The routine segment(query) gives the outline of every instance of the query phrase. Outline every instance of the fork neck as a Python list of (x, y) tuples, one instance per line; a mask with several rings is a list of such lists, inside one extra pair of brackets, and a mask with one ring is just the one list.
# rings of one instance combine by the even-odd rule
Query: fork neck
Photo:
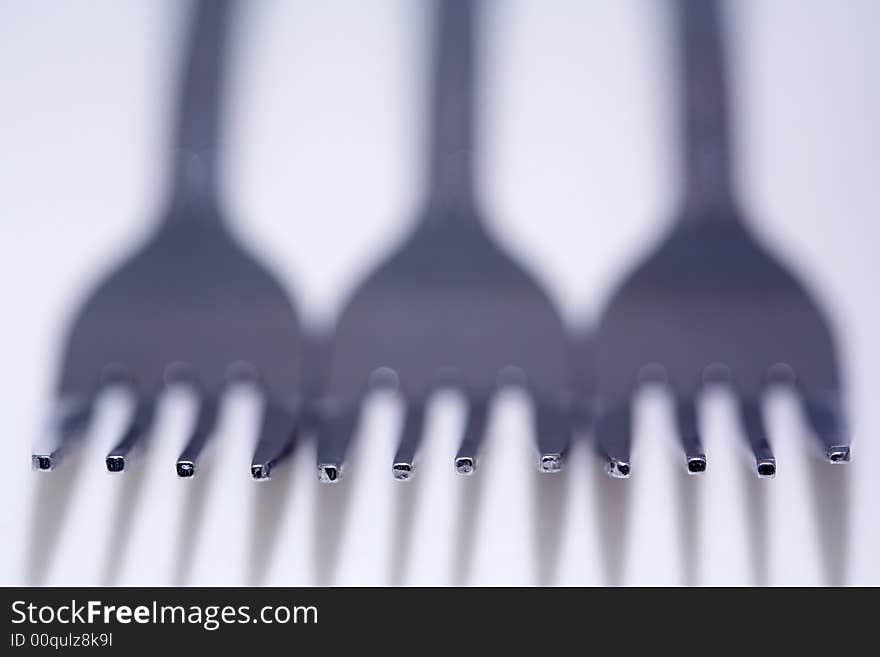
[(734, 217), (731, 141), (724, 46), (724, 34), (721, 22), (719, 0), (677, 0), (676, 14), (678, 34), (680, 82), (682, 94), (682, 126), (685, 217), (703, 220), (707, 218)]
[(213, 205), (216, 201), (219, 164), (219, 135), (223, 104), (222, 99), (229, 23), (233, 0), (194, 0), (191, 12), (188, 39), (180, 81), (177, 123), (174, 137), (172, 170), (173, 202), (177, 204), (208, 203)]
[(428, 135), (428, 216), (461, 217), (475, 218), (474, 163), (475, 137), (475, 61), (477, 20), (479, 12), (478, 0), (434, 0), (433, 33), (433, 57), (430, 81), (430, 101)]

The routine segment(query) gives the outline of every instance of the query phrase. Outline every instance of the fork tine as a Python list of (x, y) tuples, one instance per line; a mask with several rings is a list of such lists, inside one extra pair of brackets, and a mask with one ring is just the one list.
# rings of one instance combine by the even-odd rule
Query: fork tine
[(569, 419), (560, 407), (555, 404), (541, 401), (536, 404), (535, 413), (535, 427), (539, 457), (539, 468), (541, 472), (550, 473), (559, 472), (569, 445), (572, 431)]
[(57, 403), (57, 409), (53, 416), (48, 435), (44, 443), (45, 447), (40, 449), (35, 449), (32, 455), (32, 465), (35, 470), (44, 471), (49, 471), (59, 467), (65, 457), (78, 443), (85, 433), (91, 420), (94, 407), (94, 398), (67, 400), (62, 400)]
[(407, 404), (400, 440), (392, 468), (392, 473), (395, 480), (404, 481), (412, 479), (414, 472), (414, 465), (417, 452), (424, 435), (425, 411), (425, 400), (410, 400)]
[(109, 452), (105, 460), (106, 467), (109, 472), (116, 473), (124, 470), (135, 449), (141, 445), (143, 440), (147, 436), (155, 418), (156, 408), (156, 400), (154, 394), (137, 398), (136, 405), (122, 438), (118, 442)]
[(695, 400), (691, 397), (677, 399), (676, 406), (676, 416), (680, 441), (686, 457), (687, 470), (689, 474), (700, 474), (706, 471), (707, 461), (700, 436), (697, 410)]
[(823, 399), (816, 396), (802, 394), (802, 404), (807, 420), (824, 451), (825, 459), (830, 463), (836, 464), (849, 462), (851, 457), (850, 448), (850, 443), (844, 416), (839, 399), (836, 395), (829, 396)]
[(599, 450), (608, 460), (606, 471), (609, 476), (616, 478), (628, 478), (631, 474), (630, 456), (632, 437), (632, 405), (631, 400), (627, 399), (613, 407), (600, 412), (596, 425), (596, 439)]
[(318, 449), (318, 478), (321, 483), (332, 484), (341, 480), (345, 468), (348, 451), (359, 422), (363, 400), (358, 400), (354, 404), (329, 412), (321, 413), (318, 423), (317, 437)]
[(479, 453), (485, 438), (488, 413), (488, 402), (485, 398), (470, 399), (463, 438), (454, 461), (456, 472), (463, 475), (472, 475), (477, 467)]
[(215, 429), (218, 415), (218, 401), (216, 397), (210, 396), (201, 400), (197, 417), (188, 440), (176, 464), (176, 471), (179, 477), (184, 478), (193, 477), (196, 472), (195, 468), (197, 460)]
[(292, 451), (298, 427), (298, 419), (296, 414), (279, 404), (272, 401), (267, 401), (263, 413), (263, 419), (251, 465), (251, 474), (254, 479), (261, 480), (270, 478), (272, 468), (284, 459)]
[(776, 461), (768, 440), (763, 414), (759, 401), (755, 399), (745, 399), (740, 401), (739, 411), (744, 433), (756, 460), (756, 470), (759, 477), (764, 478), (774, 477), (776, 473)]

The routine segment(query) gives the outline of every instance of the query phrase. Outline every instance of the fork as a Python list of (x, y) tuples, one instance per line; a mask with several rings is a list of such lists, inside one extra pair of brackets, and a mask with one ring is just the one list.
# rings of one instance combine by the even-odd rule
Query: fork
[(678, 431), (690, 474), (705, 472), (707, 462), (700, 435), (696, 399), (702, 384), (721, 378), (732, 386), (738, 400), (738, 413), (760, 477), (774, 477), (777, 467), (767, 434), (760, 400), (767, 385), (782, 380), (794, 385), (807, 420), (829, 463), (842, 463), (850, 460), (850, 447), (841, 404), (842, 386), (833, 337), (827, 320), (808, 290), (749, 230), (733, 190), (731, 146), (719, 6), (715, 0), (678, 0), (676, 11), (679, 31), (682, 96), (684, 200), (676, 222), (652, 253), (624, 281), (607, 305), (599, 326), (597, 350), (598, 417), (595, 434), (600, 452), (608, 458), (608, 474), (617, 477), (630, 476), (632, 400), (640, 380), (661, 376), (675, 398)]
[(183, 381), (196, 387), (200, 396), (199, 410), (190, 435), (175, 468), (180, 477), (194, 476), (198, 457), (215, 428), (220, 397), (227, 383), (242, 376), (256, 379), (266, 393), (263, 420), (250, 471), (255, 479), (268, 477), (272, 466), (291, 448), (301, 402), (302, 348), (300, 325), (292, 302), (277, 280), (241, 246), (225, 223), (218, 192), (223, 73), (233, 3), (229, 0), (199, 0), (193, 7), (192, 24), (182, 77), (175, 139), (172, 150), (172, 180), (170, 198), (152, 237), (95, 288), (75, 316), (67, 337), (56, 395), (58, 412), (50, 427), (46, 449), (34, 451), (33, 464), (37, 470), (52, 470), (86, 431), (99, 391), (109, 382), (121, 382), (135, 393), (135, 409), (121, 438), (105, 458), (109, 472), (120, 472), (148, 434), (154, 419), (157, 398), (166, 384)]
[(488, 406), (497, 387), (517, 380), (532, 395), (540, 469), (551, 472), (559, 469), (570, 437), (565, 415), (567, 377), (564, 330), (559, 315), (534, 279), (494, 242), (482, 220), (475, 192), (474, 58), (478, 3), (470, 0), (436, 0), (428, 163), (429, 191), (415, 227), (401, 246), (360, 285), (342, 312), (337, 325), (327, 387), (326, 418), (319, 434), (318, 479), (329, 484), (339, 480), (363, 401), (371, 385), (371, 372), (397, 386), (406, 404), (403, 426), (391, 473), (397, 481), (413, 477), (415, 458), (422, 439), (426, 399), (441, 384), (459, 385), (469, 402), (464, 435), (453, 464), (460, 475), (474, 472), (485, 431)]

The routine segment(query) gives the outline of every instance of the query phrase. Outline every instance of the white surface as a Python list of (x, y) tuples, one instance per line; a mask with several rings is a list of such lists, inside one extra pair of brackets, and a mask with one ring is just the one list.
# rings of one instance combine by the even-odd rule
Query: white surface
[[(343, 487), (319, 487), (309, 446), (272, 482), (258, 486), (247, 478), (257, 400), (242, 392), (229, 409), (208, 477), (178, 482), (173, 467), (191, 407), (182, 393), (167, 403), (141, 478), (106, 475), (102, 459), (124, 414), (124, 399), (111, 400), (84, 455), (79, 479), (67, 490), (63, 472), (48, 478), (29, 471), (29, 454), (45, 417), (65, 321), (88, 285), (148, 228), (162, 199), (162, 166), (183, 2), (4, 0), (0, 3), (0, 289), (4, 303), (0, 421), (5, 440), (0, 467), (0, 584), (38, 581), (61, 584), (107, 583), (444, 584), (614, 583), (813, 584), (827, 582), (829, 560), (818, 537), (846, 552), (850, 584), (880, 584), (879, 406), (876, 402), (880, 327), (876, 287), (880, 156), (880, 4), (870, 0), (748, 0), (734, 4), (742, 191), (763, 234), (796, 262), (837, 322), (849, 386), (856, 461), (849, 467), (817, 471), (826, 498), (848, 480), (850, 502), (817, 515), (803, 427), (789, 400), (777, 398), (770, 404), (780, 476), (759, 483), (748, 472), (728, 402), (720, 393), (707, 401), (705, 430), (711, 470), (702, 478), (683, 478), (663, 396), (652, 392), (640, 409), (633, 479), (609, 481), (581, 444), (563, 476), (539, 479), (533, 467), (526, 407), (510, 394), (494, 416), (486, 465), (477, 478), (462, 480), (451, 471), (461, 402), (446, 394), (433, 410), (423, 460), (414, 486), (394, 484), (389, 473), (398, 412), (393, 399), (379, 400), (361, 434), (351, 478)], [(306, 316), (318, 323), (331, 319), (346, 291), (405, 227), (419, 196), (423, 69), (423, 5), (409, 0), (265, 0), (251, 3), (241, 26), (230, 120), (227, 201), (237, 229), (291, 286)], [(571, 322), (586, 322), (597, 313), (614, 279), (625, 271), (674, 209), (673, 113), (663, 3), (640, 0), (506, 0), (493, 3), (486, 65), (484, 195), (492, 225), (512, 250), (539, 272)], [(34, 513), (51, 491), (69, 503)], [(846, 537), (833, 531), (845, 507), (851, 516)], [(118, 508), (131, 509), (130, 532), (119, 531)], [(201, 514), (189, 544), (180, 529)], [(403, 517), (414, 519), (409, 534), (401, 530)], [(473, 511), (473, 532), (460, 532)]]

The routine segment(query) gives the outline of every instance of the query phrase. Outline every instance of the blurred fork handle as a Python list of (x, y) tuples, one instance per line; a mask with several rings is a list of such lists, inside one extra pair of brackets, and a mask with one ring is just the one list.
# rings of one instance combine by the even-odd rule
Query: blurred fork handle
[(35, 470), (42, 471), (50, 471), (59, 467), (69, 452), (77, 446), (86, 433), (92, 418), (95, 402), (94, 397), (86, 398), (63, 398), (57, 402), (57, 406), (46, 435), (44, 436), (40, 447), (34, 450), (32, 454), (32, 465)]
[[(235, 0), (195, 0), (192, 6), (185, 67), (180, 82), (178, 115), (173, 154), (174, 162), (172, 169), (175, 201), (189, 200), (212, 201), (216, 196), (219, 134), (221, 119), (226, 46), (229, 36), (228, 24)], [(172, 213), (173, 217), (186, 216)]]
[(600, 452), (607, 460), (606, 473), (613, 478), (629, 478), (631, 474), (630, 458), (632, 439), (632, 414), (631, 401), (627, 399), (618, 402), (606, 408), (600, 409), (596, 422), (596, 436), (597, 446)]
[(251, 475), (256, 480), (264, 480), (270, 478), (272, 469), (286, 457), (290, 454), (293, 448), (298, 430), (298, 417), (299, 409), (292, 411), (277, 402), (267, 400), (263, 413), (263, 418), (256, 446), (251, 465)]
[[(481, 0), (434, 0), (434, 51), (431, 100), (429, 182), (432, 196), (430, 203), (444, 205), (464, 203), (473, 205), (474, 197), (473, 153), (474, 149), (474, 63), (476, 43), (475, 36)], [(474, 213), (458, 213), (449, 217), (474, 218)]]
[(678, 20), (682, 97), (682, 124), (684, 148), (683, 174), (686, 187), (686, 207), (703, 211), (683, 213), (687, 217), (733, 217), (733, 213), (702, 212), (707, 209), (732, 208), (730, 128), (728, 117), (728, 92), (725, 73), (724, 38), (718, 0), (678, 0)]
[(848, 463), (851, 458), (850, 437), (846, 424), (839, 396), (835, 393), (820, 395), (803, 392), (802, 397), (803, 407), (807, 420), (823, 450), (825, 459), (830, 463), (835, 464)]

